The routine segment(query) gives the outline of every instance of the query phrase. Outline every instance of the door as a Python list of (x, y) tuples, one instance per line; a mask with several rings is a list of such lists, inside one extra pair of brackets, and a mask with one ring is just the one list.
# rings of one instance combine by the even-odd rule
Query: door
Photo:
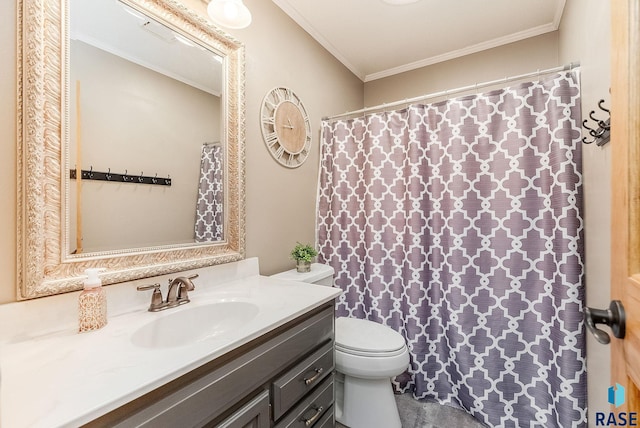
[(626, 408), (620, 407), (615, 411), (640, 412), (640, 301), (640, 64), (640, 0), (612, 0), (611, 6), (612, 18), (612, 55), (611, 84), (612, 112), (611, 117), (612, 171), (612, 237), (611, 290), (612, 299), (622, 301), (626, 312), (626, 337), (622, 340), (612, 340), (612, 380), (626, 387)]

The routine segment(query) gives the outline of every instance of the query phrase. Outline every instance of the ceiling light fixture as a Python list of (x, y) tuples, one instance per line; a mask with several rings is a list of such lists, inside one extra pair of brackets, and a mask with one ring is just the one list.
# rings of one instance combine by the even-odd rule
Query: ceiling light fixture
[(221, 26), (233, 29), (241, 29), (249, 26), (252, 20), (251, 14), (248, 8), (243, 4), (242, 0), (211, 0), (207, 7), (207, 11), (209, 16), (213, 22)]

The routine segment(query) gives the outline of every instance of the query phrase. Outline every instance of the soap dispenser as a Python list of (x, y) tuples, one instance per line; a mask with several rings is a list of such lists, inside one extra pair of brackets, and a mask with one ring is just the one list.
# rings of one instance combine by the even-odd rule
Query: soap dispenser
[(84, 283), (84, 289), (79, 296), (79, 332), (83, 332), (95, 330), (102, 328), (107, 324), (107, 303), (106, 294), (102, 286), (98, 273), (107, 270), (104, 268), (92, 268), (84, 270), (87, 277)]

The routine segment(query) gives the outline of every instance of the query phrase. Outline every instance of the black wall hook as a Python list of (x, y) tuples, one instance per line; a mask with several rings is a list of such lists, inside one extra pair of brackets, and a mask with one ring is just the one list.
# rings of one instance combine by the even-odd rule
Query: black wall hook
[(604, 103), (604, 99), (601, 99), (598, 103), (598, 107), (602, 110), (609, 114), (610, 114), (610, 110), (609, 110), (602, 105)]
[(598, 101), (598, 107), (609, 116), (606, 120), (601, 120), (595, 116), (596, 113), (594, 109), (589, 113), (589, 117), (598, 127), (591, 127), (587, 125), (588, 121), (583, 119), (583, 127), (589, 131), (589, 135), (593, 138), (587, 141), (587, 137), (583, 137), (582, 142), (586, 144), (590, 144), (595, 142), (597, 146), (601, 146), (610, 141), (610, 111), (603, 106), (604, 98)]
[(611, 329), (614, 337), (622, 339), (625, 335), (626, 329), (625, 323), (626, 319), (624, 308), (621, 301), (617, 300), (612, 300), (608, 309), (597, 309), (586, 307), (583, 309), (587, 326), (590, 331), (600, 343), (605, 344), (610, 343), (610, 337), (608, 333), (596, 327), (597, 324), (607, 324)]

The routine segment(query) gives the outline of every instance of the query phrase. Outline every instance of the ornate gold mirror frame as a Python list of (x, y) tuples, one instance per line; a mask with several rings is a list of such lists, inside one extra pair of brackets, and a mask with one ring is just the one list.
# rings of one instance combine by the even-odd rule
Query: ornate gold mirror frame
[(74, 255), (65, 253), (69, 220), (66, 205), (69, 193), (68, 181), (64, 176), (68, 161), (69, 132), (68, 75), (68, 0), (18, 0), (18, 79), (17, 216), (17, 274), (18, 278), (17, 300), (23, 300), (78, 290), (82, 287), (83, 273), (86, 268), (104, 267), (108, 270), (101, 276), (105, 284), (115, 283), (235, 261), (244, 258), (245, 244), (244, 149), (244, 46), (211, 25), (204, 19), (175, 0), (124, 0), (129, 4), (168, 26), (190, 36), (199, 43), (223, 57), (225, 84), (224, 104), (226, 157), (225, 206), (225, 241), (212, 244), (191, 244)]

